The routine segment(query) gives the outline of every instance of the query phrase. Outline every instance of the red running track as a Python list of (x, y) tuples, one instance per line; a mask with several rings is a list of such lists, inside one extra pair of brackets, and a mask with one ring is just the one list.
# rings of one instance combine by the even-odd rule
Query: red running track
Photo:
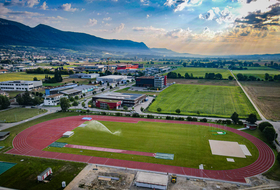
[(219, 128), (233, 132), (246, 138), (252, 142), (257, 148), (259, 152), (259, 158), (253, 163), (245, 167), (231, 170), (204, 170), (175, 166), (138, 162), (114, 159), (80, 155), (43, 151), (43, 149), (61, 137), (64, 132), (72, 130), (84, 122), (81, 118), (85, 116), (78, 116), (56, 119), (48, 121), (32, 126), (18, 134), (13, 141), (13, 148), (5, 153), (12, 154), (29, 156), (55, 159), (80, 162), (114, 166), (136, 169), (147, 170), (161, 172), (165, 172), (190, 176), (208, 178), (236, 182), (245, 183), (245, 177), (248, 177), (263, 173), (273, 166), (275, 159), (274, 153), (269, 146), (257, 138), (244, 132), (235, 129), (214, 124), (181, 121), (148, 119), (138, 118), (117, 117), (105, 116), (99, 116), (93, 115), (92, 118), (96, 120), (103, 121), (125, 122), (130, 123), (136, 123), (140, 121), (174, 123), (185, 124), (202, 125)]
[(66, 144), (65, 147), (81, 149), (88, 150), (92, 150), (106, 152), (119, 153), (126, 154), (137, 155), (153, 157), (155, 156), (155, 153), (143, 152), (136, 151), (132, 151), (117, 149), (104, 148), (98, 147), (87, 146), (79, 145)]

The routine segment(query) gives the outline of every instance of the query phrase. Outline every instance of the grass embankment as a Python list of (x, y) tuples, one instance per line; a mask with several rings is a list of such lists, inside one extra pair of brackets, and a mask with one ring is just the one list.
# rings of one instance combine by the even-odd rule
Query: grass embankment
[(183, 76), (185, 76), (185, 73), (188, 73), (189, 75), (193, 74), (194, 77), (205, 77), (205, 73), (213, 73), (217, 74), (218, 73), (222, 74), (222, 75), (224, 79), (228, 79), (229, 76), (232, 76), (229, 70), (227, 69), (208, 68), (192, 67), (181, 67), (177, 69), (171, 72), (174, 72), (179, 73)]
[[(42, 117), (16, 126), (11, 128), (3, 131), (10, 131), (10, 136), (5, 140), (0, 142), (0, 146), (4, 146), (6, 147), (0, 150), (0, 157), (2, 162), (7, 162), (18, 163), (14, 167), (4, 173), (0, 175), (0, 186), (12, 188), (16, 189), (29, 190), (38, 190), (61, 189), (61, 182), (65, 180), (68, 185), (72, 181), (75, 176), (87, 165), (83, 163), (68, 162), (53, 160), (45, 159), (14, 155), (4, 154), (8, 149), (12, 148), (12, 142), (15, 136), (22, 131), (27, 128), (36, 124), (53, 119), (64, 117), (78, 115), (82, 113), (55, 113), (48, 115)], [(36, 178), (40, 173), (44, 171), (48, 167), (52, 167), (54, 174), (51, 183), (37, 183)], [(24, 161), (20, 160), (24, 159)]]
[[(107, 128), (113, 132), (117, 131), (121, 131), (120, 136), (105, 132), (95, 130), (87, 127), (74, 129), (75, 135), (70, 138), (62, 138), (57, 141), (60, 142), (65, 142), (69, 144), (83, 145), (118, 149), (156, 153), (157, 152), (174, 154), (174, 160), (165, 160), (152, 157), (122, 154), (70, 148), (55, 148), (51, 147), (43, 150), (49, 151), (62, 152), (74, 154), (78, 154), (118, 159), (170, 165), (195, 168), (198, 168), (199, 164), (205, 164), (205, 169), (215, 170), (239, 168), (246, 166), (254, 162), (258, 156), (258, 152), (255, 146), (248, 140), (234, 133), (228, 131), (226, 135), (212, 135), (217, 133), (210, 130), (217, 130), (217, 128), (197, 125), (174, 124), (166, 123), (145, 122), (131, 123), (125, 123), (101, 121)], [(253, 156), (245, 158), (236, 158), (234, 163), (228, 163), (225, 156), (212, 155), (208, 139), (219, 140), (234, 141), (247, 146)]]
[[(251, 113), (258, 114), (254, 108), (243, 92), (241, 88), (237, 86), (227, 86), (193, 85), (189, 85), (175, 84), (166, 89), (159, 94), (153, 103), (149, 106), (149, 111), (153, 112), (157, 112), (157, 107), (162, 109), (161, 113), (165, 113), (176, 114), (175, 110), (180, 109), (181, 113), (179, 114), (192, 115), (208, 116), (221, 117), (230, 117), (232, 113), (237, 112), (240, 118), (245, 118)], [(200, 114), (197, 113), (199, 110)]]
[(0, 112), (1, 118), (1, 120), (5, 120), (6, 123), (9, 123), (21, 121), (35, 116), (38, 115), (42, 114), (47, 112), (48, 111), (43, 109), (29, 108), (14, 108), (6, 111), (2, 111)]
[(249, 67), (248, 66), (248, 70), (234, 70), (232, 71), (235, 76), (240, 73), (247, 76), (254, 76), (261, 79), (265, 80), (265, 73), (267, 73), (271, 76), (273, 77), (275, 75), (279, 75), (280, 73), (278, 70), (273, 69), (266, 67), (262, 69), (262, 67), (253, 68)]

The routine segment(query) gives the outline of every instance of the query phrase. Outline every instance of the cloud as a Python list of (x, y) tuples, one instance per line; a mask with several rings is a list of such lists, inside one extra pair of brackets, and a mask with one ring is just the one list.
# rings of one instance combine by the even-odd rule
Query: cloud
[(187, 7), (200, 6), (202, 4), (203, 0), (167, 0), (164, 5), (171, 7), (173, 6), (174, 8), (174, 12), (181, 11), (185, 8)]
[(103, 18), (103, 20), (107, 21), (111, 21), (113, 19), (110, 17), (106, 17), (108, 18)]
[(58, 7), (60, 9), (65, 11), (74, 12), (79, 10), (76, 8), (71, 8), (72, 4), (71, 6), (71, 3), (66, 3)]
[(141, 4), (147, 6), (150, 4), (149, 0), (140, 0)]
[(236, 18), (236, 16), (235, 16), (230, 12), (228, 8), (223, 9), (225, 10), (220, 10), (220, 8), (216, 7), (214, 7), (211, 9), (205, 14), (204, 15), (202, 14), (199, 15), (199, 19), (206, 20), (215, 20), (218, 24), (229, 23), (233, 23)]
[(125, 25), (124, 23), (121, 23), (119, 26), (111, 30), (111, 32), (115, 33), (119, 33), (124, 29)]
[(135, 31), (139, 31), (152, 32), (156, 31), (157, 32), (165, 32), (166, 30), (162, 28), (155, 28), (152, 26), (148, 27), (133, 27), (132, 30)]
[(39, 4), (39, 0), (12, 0), (8, 1), (5, 1), (4, 6), (21, 6), (34, 7), (34, 6)]
[(43, 10), (47, 10), (48, 8), (47, 4), (48, 3), (44, 2), (43, 3), (39, 8)]
[(0, 3), (0, 15), (4, 15), (11, 11), (11, 10), (3, 6), (5, 5), (2, 3)]
[(93, 18), (94, 19), (89, 19), (88, 24), (88, 26), (92, 26), (96, 25), (98, 21), (97, 20)]
[(150, 16), (151, 15), (147, 14), (146, 18), (149, 18)]

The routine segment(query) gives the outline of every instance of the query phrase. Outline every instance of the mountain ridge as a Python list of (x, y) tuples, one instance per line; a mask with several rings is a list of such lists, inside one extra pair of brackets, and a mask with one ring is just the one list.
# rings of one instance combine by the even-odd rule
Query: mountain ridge
[(91, 35), (85, 33), (81, 33), (68, 31), (63, 31), (44, 24), (40, 24), (32, 28), (21, 23), (0, 18), (0, 38), (4, 40), (0, 40), (0, 45), (27, 45), (45, 47), (71, 48), (90, 48), (103, 50), (114, 50), (123, 51), (139, 51), (137, 50), (145, 51), (149, 51), (149, 48), (142, 42), (136, 42), (129, 40), (107, 39), (102, 38)]

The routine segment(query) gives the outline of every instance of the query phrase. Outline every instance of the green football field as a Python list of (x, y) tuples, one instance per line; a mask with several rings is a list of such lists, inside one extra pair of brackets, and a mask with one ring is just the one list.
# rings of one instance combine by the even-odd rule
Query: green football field
[(185, 73), (188, 73), (190, 76), (192, 73), (194, 77), (205, 77), (205, 73), (213, 73), (217, 74), (218, 73), (222, 74), (222, 75), (224, 79), (228, 79), (229, 76), (231, 76), (231, 74), (229, 70), (227, 69), (210, 68), (205, 68), (193, 67), (182, 67), (172, 72), (180, 73), (183, 76), (185, 76)]
[(258, 114), (254, 108), (243, 92), (241, 88), (237, 86), (227, 86), (193, 85), (175, 84), (162, 91), (156, 98), (154, 102), (150, 105), (149, 110), (151, 112), (157, 112), (157, 108), (161, 108), (161, 113), (167, 113), (174, 114), (176, 109), (180, 109), (181, 113), (179, 114), (194, 115), (198, 115), (198, 110), (201, 116), (230, 117), (234, 112), (238, 113), (240, 118), (246, 118), (250, 113)]
[[(74, 131), (75, 134), (69, 138), (61, 138), (56, 142), (64, 142), (69, 144), (90, 146), (108, 148), (146, 152), (155, 153), (159, 152), (164, 153), (174, 154), (174, 160), (170, 160), (158, 159), (153, 157), (124, 154), (89, 150), (84, 150), (72, 148), (65, 148), (48, 147), (44, 149), (45, 151), (60, 152), (75, 154), (86, 155), (136, 161), (162, 164), (195, 168), (198, 168), (199, 164), (204, 164), (206, 169), (220, 170), (221, 169), (230, 169), (243, 167), (252, 163), (258, 158), (258, 152), (255, 146), (248, 140), (234, 133), (226, 131), (227, 135), (212, 135), (217, 133), (210, 130), (218, 130), (212, 127), (196, 125), (177, 124), (153, 122), (123, 123), (119, 122), (99, 121), (103, 124), (113, 133), (119, 131), (118, 135), (114, 135), (107, 131), (88, 127), (77, 127)], [(215, 140), (233, 141), (247, 146), (252, 155), (246, 158), (236, 158), (234, 163), (228, 163), (225, 156), (212, 155), (208, 139)]]

